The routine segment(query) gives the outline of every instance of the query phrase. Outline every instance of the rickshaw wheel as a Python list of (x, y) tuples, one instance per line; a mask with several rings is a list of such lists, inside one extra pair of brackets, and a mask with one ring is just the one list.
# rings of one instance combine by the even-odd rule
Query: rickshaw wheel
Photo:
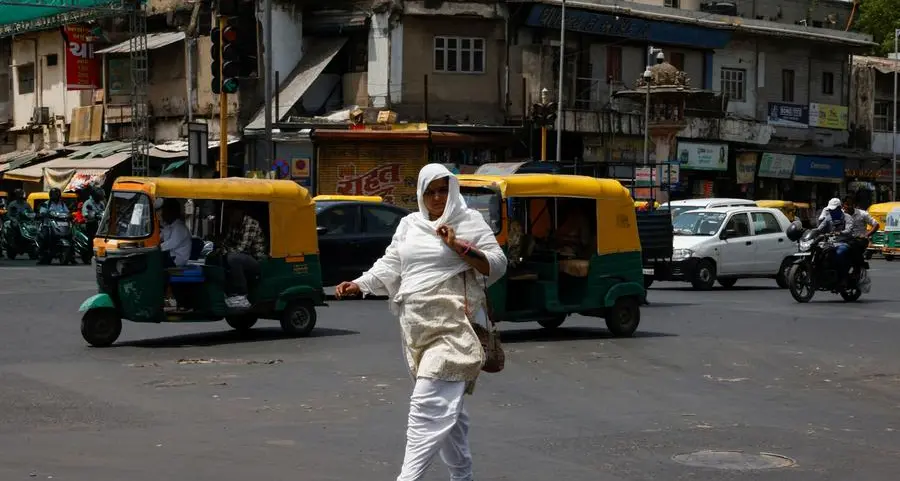
[(616, 337), (631, 337), (637, 329), (640, 322), (640, 314), (639, 303), (637, 299), (633, 297), (619, 297), (616, 301), (614, 305), (609, 311), (605, 319), (608, 330)]
[(227, 317), (226, 320), (227, 324), (235, 330), (243, 333), (249, 331), (257, 323), (258, 319), (253, 316), (235, 316), (231, 317)]
[(886, 254), (885, 256), (884, 254), (884, 259), (889, 262), (893, 261), (894, 259), (894, 255), (892, 255)]
[(316, 324), (316, 312), (311, 302), (307, 301), (296, 301), (289, 304), (283, 311), (280, 322), (282, 328), (285, 333), (291, 336), (302, 337), (308, 336), (314, 328)]
[(545, 329), (555, 329), (559, 327), (564, 323), (566, 319), (566, 315), (558, 315), (558, 316), (542, 319), (537, 321), (540, 326)]
[(84, 340), (94, 347), (107, 347), (113, 344), (117, 340), (121, 333), (122, 327), (122, 322), (113, 309), (96, 309), (86, 312), (82, 319), (81, 326), (81, 332)]

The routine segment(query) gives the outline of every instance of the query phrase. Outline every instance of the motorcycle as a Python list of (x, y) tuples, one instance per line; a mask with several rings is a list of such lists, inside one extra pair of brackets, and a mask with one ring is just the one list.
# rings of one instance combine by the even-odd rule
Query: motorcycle
[(787, 277), (789, 289), (793, 298), (800, 303), (807, 303), (812, 299), (816, 291), (826, 291), (838, 294), (847, 302), (853, 302), (859, 299), (863, 293), (869, 293), (871, 281), (867, 274), (869, 264), (864, 260), (852, 262), (853, 266), (846, 276), (846, 280), (842, 282), (836, 257), (836, 245), (843, 242), (851, 245), (850, 256), (856, 256), (855, 239), (847, 239), (843, 236), (832, 234), (825, 234), (816, 229), (804, 230), (801, 226), (792, 224), (788, 231), (788, 238), (799, 243), (799, 251), (792, 256), (793, 261), (788, 270)]
[(38, 224), (32, 220), (34, 218), (33, 214), (29, 214), (28, 220), (12, 219), (7, 218), (3, 223), (2, 230), (0, 230), (0, 243), (3, 251), (10, 260), (16, 259), (18, 255), (25, 254), (32, 260), (38, 259)]
[(90, 264), (93, 257), (93, 250), (92, 239), (83, 224), (75, 224), (73, 231), (73, 241), (76, 253), (84, 264)]
[(48, 212), (43, 218), (41, 225), (41, 236), (39, 255), (41, 264), (50, 264), (54, 257), (59, 259), (61, 265), (75, 264), (75, 249), (72, 224), (69, 214), (60, 212)]

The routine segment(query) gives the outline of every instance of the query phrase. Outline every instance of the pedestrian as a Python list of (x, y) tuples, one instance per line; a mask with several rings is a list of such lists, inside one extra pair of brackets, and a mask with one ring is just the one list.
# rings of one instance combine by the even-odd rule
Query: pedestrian
[(354, 281), (341, 283), (336, 290), (336, 298), (341, 298), (361, 294), (387, 295), (392, 312), (399, 316), (406, 359), (415, 384), (410, 400), (405, 457), (397, 481), (419, 481), (423, 476), (438, 452), (450, 471), (452, 481), (471, 481), (473, 473), (468, 441), (469, 419), (463, 400), (464, 394), (471, 394), (485, 359), (485, 353), (473, 327), (480, 306), (485, 306), (485, 288), (503, 276), (506, 271), (507, 261), (490, 228), (479, 212), (468, 208), (460, 192), (458, 180), (443, 164), (428, 164), (420, 171), (417, 186), (419, 210), (402, 219), (385, 254), (365, 273)]

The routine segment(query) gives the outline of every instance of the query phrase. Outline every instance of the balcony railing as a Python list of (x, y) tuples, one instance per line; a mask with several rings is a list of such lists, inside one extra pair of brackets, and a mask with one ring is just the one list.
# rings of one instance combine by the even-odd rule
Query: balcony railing
[(604, 109), (610, 102), (612, 93), (626, 88), (625, 83), (618, 81), (609, 82), (604, 78), (576, 77), (574, 101), (568, 107), (578, 110), (595, 111)]

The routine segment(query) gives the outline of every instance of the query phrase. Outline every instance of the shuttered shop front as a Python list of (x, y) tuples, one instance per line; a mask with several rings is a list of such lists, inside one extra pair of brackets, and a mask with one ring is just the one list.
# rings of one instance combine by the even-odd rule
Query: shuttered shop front
[(402, 142), (381, 141), (325, 143), (319, 145), (317, 159), (317, 194), (329, 194), (381, 196), (385, 202), (417, 210), (416, 185), (419, 170), (427, 163), (427, 143), (417, 140)]

